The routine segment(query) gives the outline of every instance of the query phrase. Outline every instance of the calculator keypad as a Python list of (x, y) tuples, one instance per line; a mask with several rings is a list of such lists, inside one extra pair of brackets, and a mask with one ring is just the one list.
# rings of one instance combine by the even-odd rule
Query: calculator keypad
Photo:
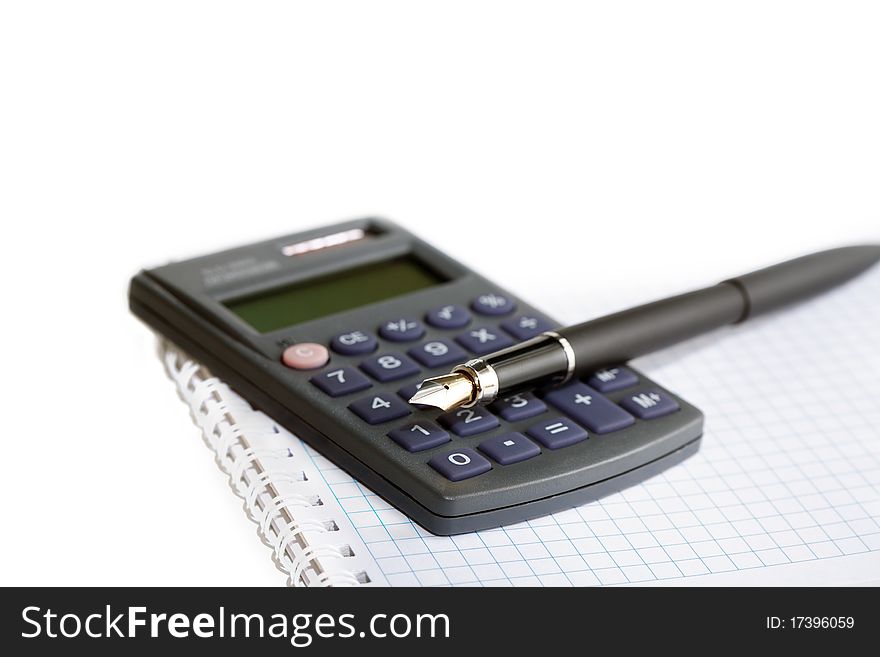
[[(637, 388), (640, 379), (631, 369), (621, 366), (603, 369), (582, 381), (573, 381), (561, 388), (537, 393), (523, 392), (503, 396), (487, 407), (460, 408), (443, 414), (428, 406), (408, 404), (424, 378), (448, 371), (450, 367), (493, 352), (552, 329), (554, 325), (545, 318), (533, 313), (514, 315), (516, 303), (505, 295), (489, 292), (472, 299), (470, 309), (488, 319), (495, 317), (497, 324), (479, 322), (473, 325), (471, 313), (465, 306), (450, 304), (429, 309), (423, 316), (425, 324), (414, 317), (390, 318), (378, 326), (378, 338), (368, 330), (354, 329), (334, 336), (330, 343), (332, 351), (342, 356), (370, 356), (358, 363), (332, 362), (309, 379), (317, 388), (333, 398), (358, 393), (378, 384), (376, 391), (350, 402), (348, 408), (366, 423), (376, 425), (406, 422), (387, 428), (385, 438), (411, 454), (427, 453), (423, 461), (446, 479), (455, 483), (491, 471), (493, 463), (505, 468), (553, 452), (589, 440), (614, 440), (615, 434), (639, 421), (648, 421), (674, 413), (680, 406), (667, 392), (647, 387)], [(388, 346), (421, 340), (405, 352), (381, 349), (381, 339)], [(434, 414), (431, 421), (421, 416), (405, 420), (415, 410)], [(403, 382), (387, 392), (382, 385)], [(605, 396), (611, 392), (615, 400)]]

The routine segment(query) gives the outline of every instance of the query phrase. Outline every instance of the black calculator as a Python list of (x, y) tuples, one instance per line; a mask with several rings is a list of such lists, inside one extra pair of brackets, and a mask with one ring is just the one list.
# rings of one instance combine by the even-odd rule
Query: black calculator
[(639, 482), (697, 452), (704, 418), (699, 410), (632, 367), (620, 364), (557, 388), (507, 395), (487, 407), (460, 408), (447, 413), (407, 403), (424, 378), (448, 372), (452, 367), (555, 328), (557, 321), (388, 220), (364, 219), (320, 228), (139, 272), (130, 282), (130, 307), (137, 316), (221, 377), (250, 403), (293, 432), (432, 533), (449, 535), (514, 523), (579, 505)]

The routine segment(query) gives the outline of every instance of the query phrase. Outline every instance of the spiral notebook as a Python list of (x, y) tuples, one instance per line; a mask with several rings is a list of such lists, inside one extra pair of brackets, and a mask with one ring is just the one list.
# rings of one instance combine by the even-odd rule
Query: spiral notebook
[(702, 408), (708, 421), (700, 453), (651, 480), (590, 504), (516, 525), (449, 538), (431, 535), (262, 413), (254, 410), (224, 383), (167, 343), (162, 350), (166, 368), (208, 444), (290, 585), (322, 586), (431, 585), (771, 584), (880, 584), (880, 272), (879, 268), (817, 300), (731, 330), (724, 330), (638, 361), (637, 366)]

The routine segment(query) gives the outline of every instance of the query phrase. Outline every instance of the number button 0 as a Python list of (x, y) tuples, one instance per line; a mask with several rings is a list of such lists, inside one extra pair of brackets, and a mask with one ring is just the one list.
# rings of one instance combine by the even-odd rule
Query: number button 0
[(426, 450), (440, 445), (450, 441), (450, 437), (447, 432), (431, 422), (421, 421), (417, 423), (411, 423), (389, 432), (389, 436), (397, 443), (412, 453)]
[(454, 452), (438, 455), (430, 459), (428, 464), (445, 477), (451, 481), (459, 481), (479, 475), (492, 469), (489, 461), (472, 449), (462, 448)]
[(470, 408), (462, 408), (442, 415), (438, 418), (439, 422), (459, 436), (464, 437), (472, 436), (495, 428), (499, 426), (498, 418), (483, 408), (474, 409)]
[(413, 348), (408, 353), (416, 360), (429, 369), (457, 363), (463, 363), (467, 358), (467, 354), (456, 344), (446, 340), (439, 339), (430, 341)]
[(373, 357), (361, 363), (360, 368), (375, 379), (381, 382), (387, 382), (405, 378), (418, 373), (420, 371), (417, 365), (405, 355), (393, 352)]
[(362, 373), (355, 369), (350, 367), (342, 367), (321, 373), (311, 378), (311, 382), (317, 387), (330, 396), (336, 397), (366, 389), (370, 387), (371, 383)]
[(348, 408), (371, 425), (387, 422), (410, 414), (410, 410), (406, 403), (392, 395), (376, 394), (361, 398), (351, 403)]

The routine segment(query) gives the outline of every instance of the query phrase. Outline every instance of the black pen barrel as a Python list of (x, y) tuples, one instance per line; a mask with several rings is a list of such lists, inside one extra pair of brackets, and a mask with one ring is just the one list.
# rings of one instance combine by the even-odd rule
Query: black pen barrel
[(746, 311), (746, 300), (737, 286), (727, 282), (646, 304), (566, 328), (560, 329), (556, 332), (568, 341), (575, 356), (574, 376), (579, 376), (601, 367), (621, 363), (636, 357), (677, 343), (727, 324), (738, 322)]

